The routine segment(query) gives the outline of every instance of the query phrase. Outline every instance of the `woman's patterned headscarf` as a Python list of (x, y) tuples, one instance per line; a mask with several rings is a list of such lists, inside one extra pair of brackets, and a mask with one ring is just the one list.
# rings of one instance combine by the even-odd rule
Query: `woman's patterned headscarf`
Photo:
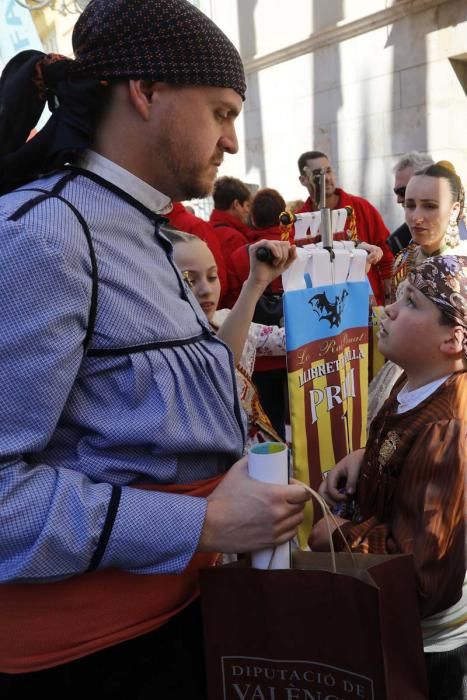
[(429, 300), (435, 304), (446, 318), (456, 325), (462, 326), (464, 330), (464, 353), (467, 358), (467, 256), (437, 256), (428, 259), (408, 275), (408, 282), (425, 295)]

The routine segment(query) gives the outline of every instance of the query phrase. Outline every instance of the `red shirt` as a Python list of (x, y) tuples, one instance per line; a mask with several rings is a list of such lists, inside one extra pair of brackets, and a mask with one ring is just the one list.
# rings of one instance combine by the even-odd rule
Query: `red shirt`
[(229, 263), (231, 256), (235, 250), (249, 242), (250, 228), (244, 224), (241, 220), (225, 211), (217, 209), (213, 209), (210, 218), (210, 225), (220, 245), (224, 257), (225, 265)]
[[(381, 216), (374, 206), (365, 199), (345, 192), (341, 188), (336, 188), (335, 192), (338, 196), (338, 201), (334, 209), (350, 206), (354, 209), (358, 239), (380, 247), (383, 252), (383, 257), (377, 265), (372, 265), (368, 273), (369, 280), (378, 304), (384, 305), (384, 291), (383, 280), (391, 278), (393, 259), (393, 255), (386, 241), (389, 235), (389, 231), (385, 225)], [(297, 213), (311, 212), (317, 209), (309, 196), (301, 209)], [(335, 236), (336, 240), (348, 238), (344, 232)], [(320, 240), (319, 236), (310, 242), (313, 242)]]
[(225, 305), (225, 299), (228, 289), (228, 285), (226, 269), (223, 255), (218, 238), (214, 233), (209, 223), (187, 211), (183, 204), (179, 202), (174, 202), (172, 211), (166, 215), (171, 225), (178, 230), (195, 235), (207, 244), (214, 256), (217, 266), (219, 279), (221, 284), (220, 308)]

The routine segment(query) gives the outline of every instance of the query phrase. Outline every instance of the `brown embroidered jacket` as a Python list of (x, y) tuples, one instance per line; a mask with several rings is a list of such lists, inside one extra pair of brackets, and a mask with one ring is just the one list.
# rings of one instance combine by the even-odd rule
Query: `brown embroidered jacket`
[[(406, 380), (405, 373), (398, 381), (371, 426), (357, 490), (357, 516), (342, 528), (352, 550), (367, 553), (411, 553), (414, 557), (422, 618), (443, 610), (460, 600), (466, 568), (466, 531), (467, 397), (467, 371), (454, 374), (430, 396), (413, 409), (398, 415), (396, 396)], [(333, 540), (340, 551), (344, 546), (341, 539), (334, 535)]]

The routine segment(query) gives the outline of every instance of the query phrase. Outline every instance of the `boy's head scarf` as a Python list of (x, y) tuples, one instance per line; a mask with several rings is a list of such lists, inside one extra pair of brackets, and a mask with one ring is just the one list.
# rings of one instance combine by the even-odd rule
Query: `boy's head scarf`
[(465, 355), (467, 358), (467, 256), (448, 255), (446, 256), (438, 256), (428, 259), (409, 274), (408, 279), (409, 283), (425, 295), (431, 302), (435, 304), (445, 317), (454, 324), (462, 326), (464, 330), (464, 341), (463, 346)]
[[(244, 70), (238, 51), (221, 30), (205, 15), (187, 0), (91, 0), (77, 22), (73, 32), (73, 44), (76, 60), (32, 50), (23, 51), (8, 62), (0, 78), (0, 194), (39, 174), (76, 159), (77, 154), (89, 145), (93, 136), (97, 115), (105, 100), (105, 92), (110, 82), (122, 79), (147, 79), (182, 86), (206, 86), (232, 88), (244, 99), (246, 90)], [(27, 142), (47, 103), (53, 115), (42, 130)]]

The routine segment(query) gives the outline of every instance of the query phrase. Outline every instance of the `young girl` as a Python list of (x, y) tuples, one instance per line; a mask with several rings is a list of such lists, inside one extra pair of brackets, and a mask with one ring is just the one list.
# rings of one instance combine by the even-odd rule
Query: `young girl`
[[(215, 259), (207, 245), (195, 236), (170, 229), (163, 229), (164, 233), (174, 245), (174, 261), (194, 294), (217, 336), (231, 348), (234, 358), (239, 396), (248, 420), (246, 449), (256, 442), (280, 439), (262, 408), (255, 387), (251, 381), (256, 355), (267, 356), (285, 356), (285, 340), (284, 329), (276, 326), (266, 326), (251, 322), (257, 302), (267, 286), (287, 269), (295, 258), (295, 248), (286, 242), (264, 240), (250, 246), (250, 273), (233, 308), (216, 311), (220, 293), (220, 286)], [(274, 265), (260, 263), (256, 258), (256, 250), (260, 247), (268, 247), (274, 255)]]

